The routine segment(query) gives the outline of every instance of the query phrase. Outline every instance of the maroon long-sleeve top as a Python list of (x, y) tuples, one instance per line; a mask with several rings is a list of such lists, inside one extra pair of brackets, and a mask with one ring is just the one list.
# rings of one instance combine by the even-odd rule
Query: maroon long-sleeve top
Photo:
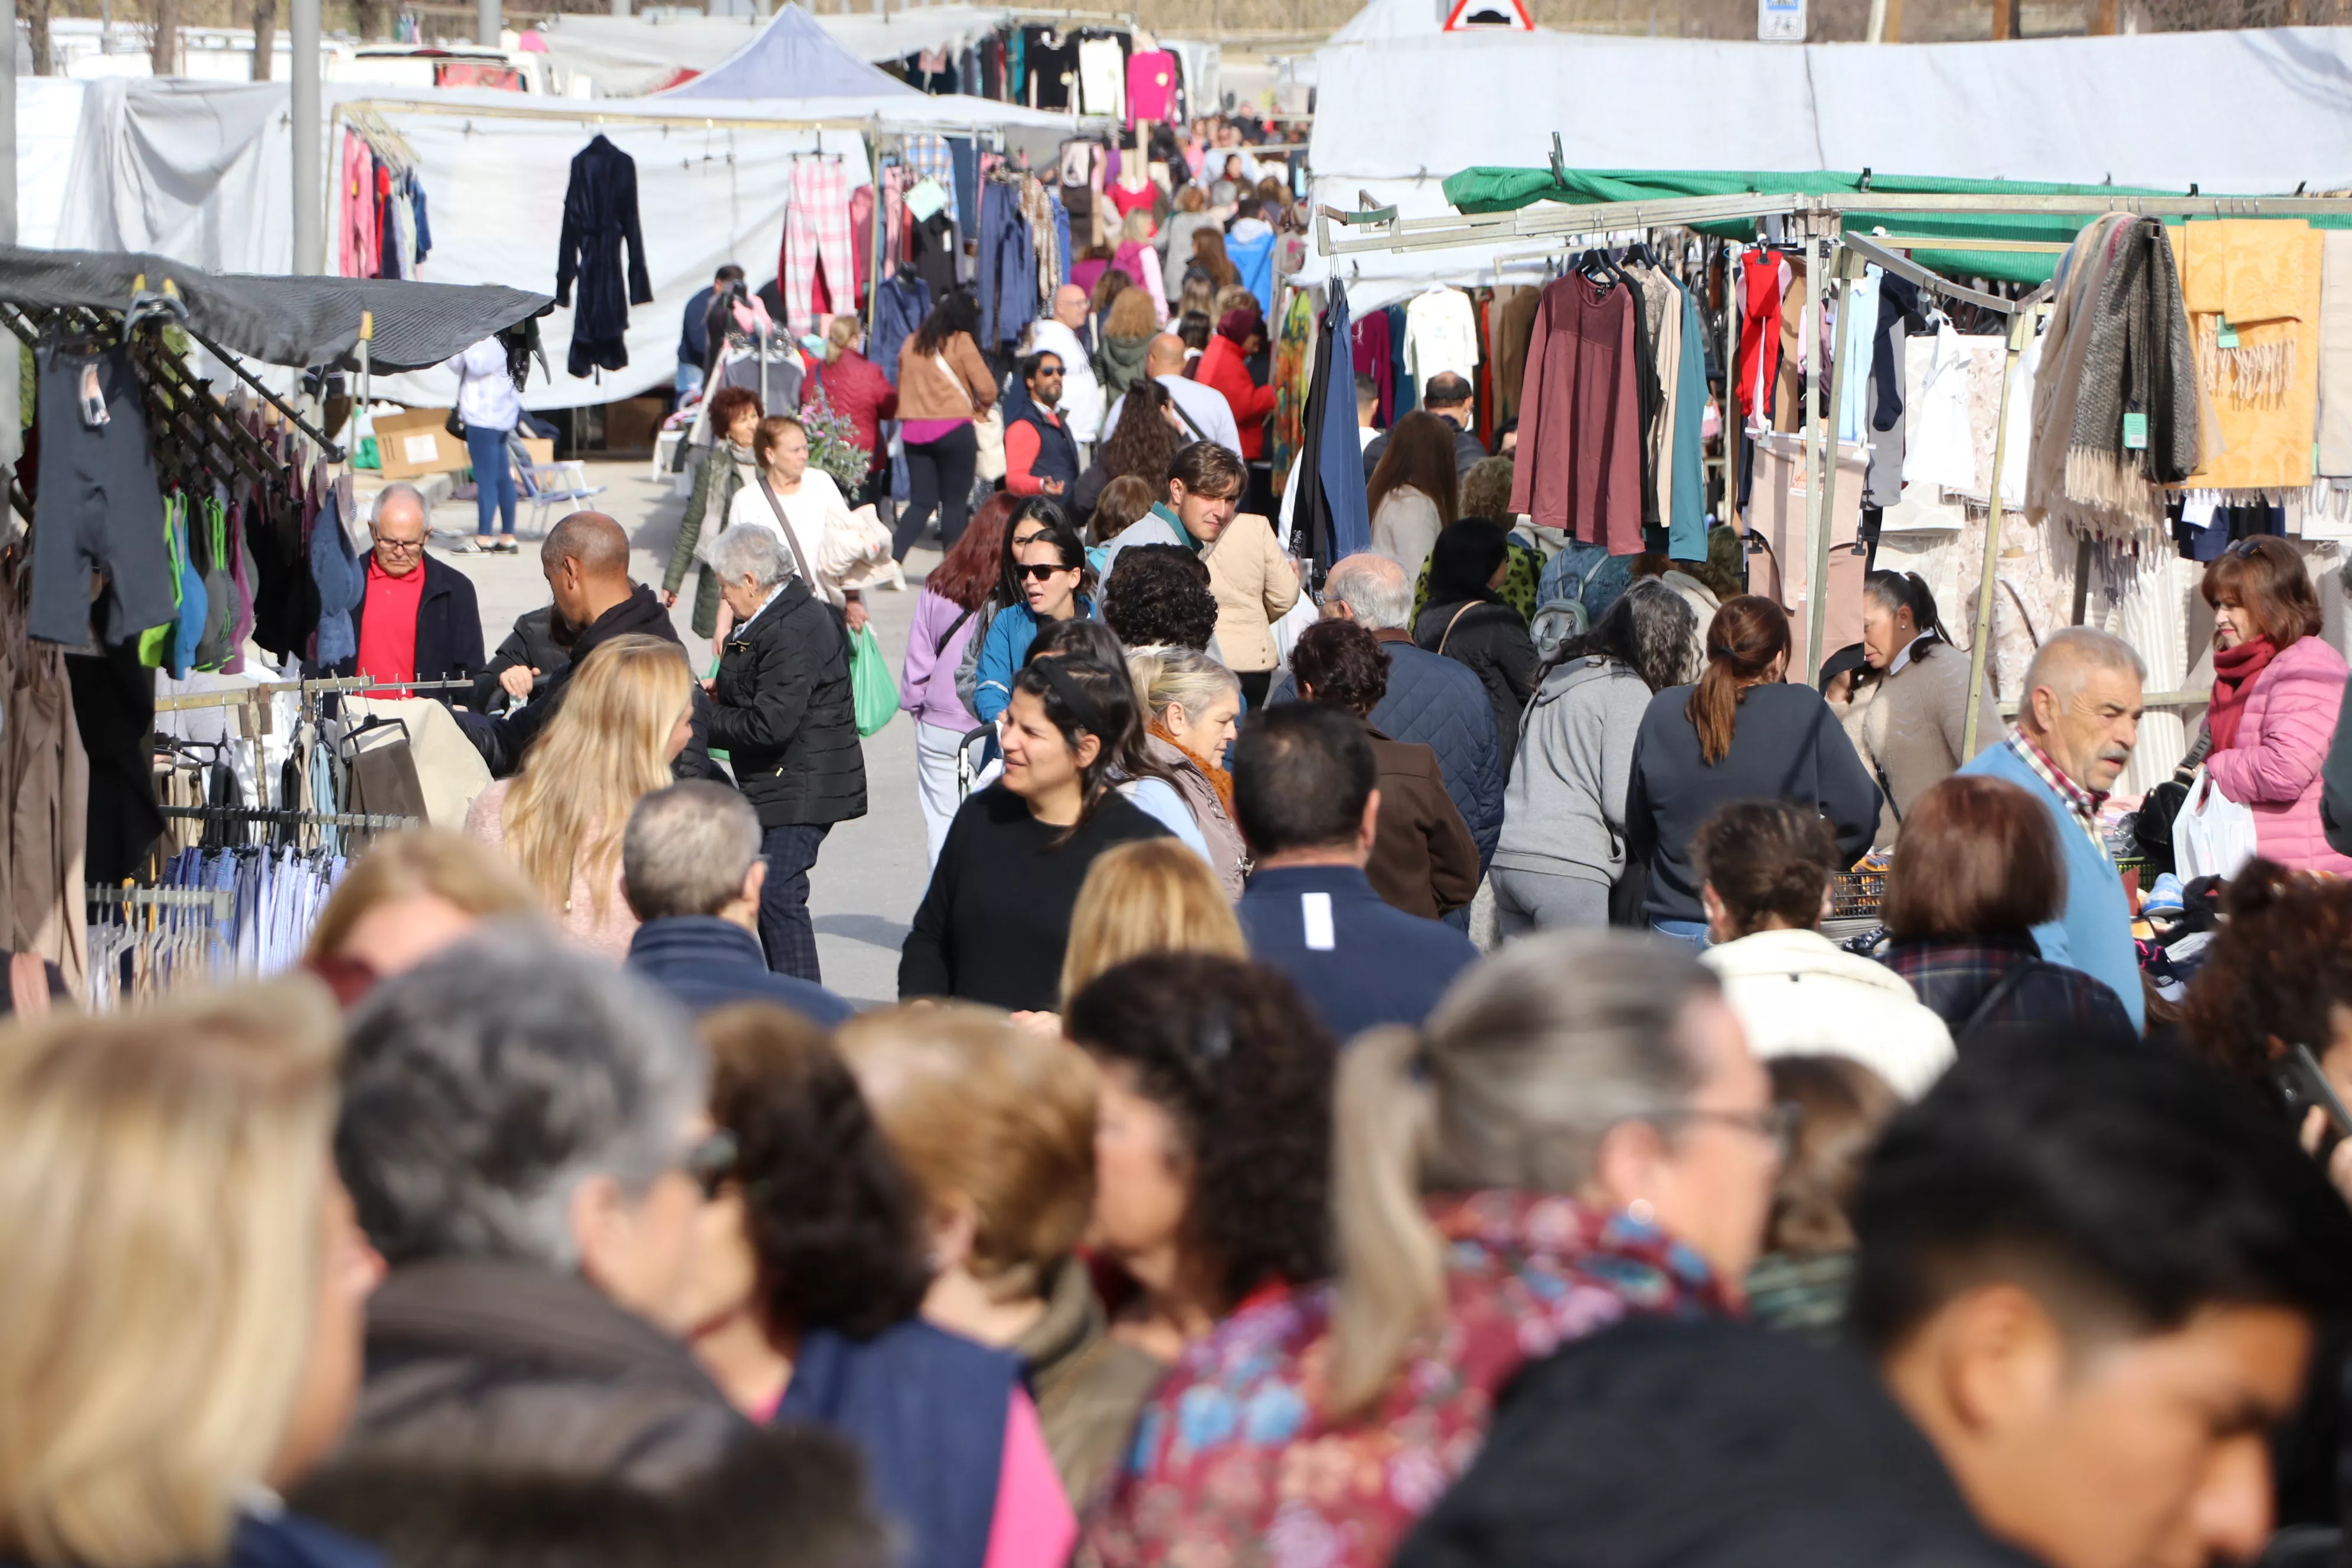
[(1583, 541), (1601, 543), (1616, 555), (1642, 550), (1642, 472), (1633, 292), (1622, 284), (1603, 289), (1579, 272), (1547, 286), (1538, 306), (1526, 363), (1512, 507), (1541, 525), (1559, 528)]

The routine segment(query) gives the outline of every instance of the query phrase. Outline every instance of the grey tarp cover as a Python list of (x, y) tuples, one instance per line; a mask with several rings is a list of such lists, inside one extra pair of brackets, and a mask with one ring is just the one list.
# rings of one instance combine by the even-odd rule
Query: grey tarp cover
[(438, 365), (471, 344), (551, 306), (550, 296), (496, 285), (465, 286), (404, 280), (215, 274), (152, 254), (0, 247), (0, 300), (32, 308), (89, 307), (125, 311), (140, 289), (160, 294), (169, 279), (186, 307), (188, 329), (233, 353), (272, 364), (299, 368), (332, 363), (354, 369), (362, 315), (372, 313), (371, 365), (389, 373)]

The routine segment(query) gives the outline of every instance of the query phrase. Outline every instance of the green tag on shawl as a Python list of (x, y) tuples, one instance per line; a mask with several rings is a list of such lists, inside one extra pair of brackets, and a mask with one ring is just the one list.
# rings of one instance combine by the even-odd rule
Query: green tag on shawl
[(2223, 349), (2233, 349), (2238, 347), (2240, 342), (2238, 331), (2224, 319), (2221, 319), (2219, 322), (2217, 332), (2217, 346)]
[(2147, 416), (2142, 412), (2127, 412), (2123, 415), (2122, 443), (2125, 450), (2145, 450), (2148, 444)]

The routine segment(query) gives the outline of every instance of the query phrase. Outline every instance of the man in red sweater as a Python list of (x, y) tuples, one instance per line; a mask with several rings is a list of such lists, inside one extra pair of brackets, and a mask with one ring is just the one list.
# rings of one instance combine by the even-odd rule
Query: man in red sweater
[[(461, 572), (425, 554), (427, 511), (422, 493), (410, 484), (392, 484), (380, 493), (371, 531), (373, 546), (367, 559), (364, 596), (353, 613), (357, 653), (334, 672), (393, 683), (468, 679), (484, 666), (481, 625), (473, 584)], [(425, 694), (449, 700), (451, 693), (434, 690)], [(409, 696), (404, 683), (388, 695)]]

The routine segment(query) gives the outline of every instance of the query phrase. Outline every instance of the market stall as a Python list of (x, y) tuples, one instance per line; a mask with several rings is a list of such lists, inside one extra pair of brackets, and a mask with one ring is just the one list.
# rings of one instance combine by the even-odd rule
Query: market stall
[(336, 423), (348, 405), (313, 390), (292, 399), (271, 391), (256, 369), (413, 372), (529, 320), (551, 301), (522, 290), (379, 280), (214, 275), (155, 255), (0, 249), (0, 342), (36, 353), (37, 400), (0, 535), (0, 796), (13, 805), (0, 855), (5, 950), (54, 963), (73, 993), (96, 1006), (225, 973), (274, 970), (291, 962), (351, 849), (429, 812), (414, 762), (422, 728), (331, 710), (330, 696), (439, 709), (418, 690), (307, 676), (349, 656), (368, 544)]

